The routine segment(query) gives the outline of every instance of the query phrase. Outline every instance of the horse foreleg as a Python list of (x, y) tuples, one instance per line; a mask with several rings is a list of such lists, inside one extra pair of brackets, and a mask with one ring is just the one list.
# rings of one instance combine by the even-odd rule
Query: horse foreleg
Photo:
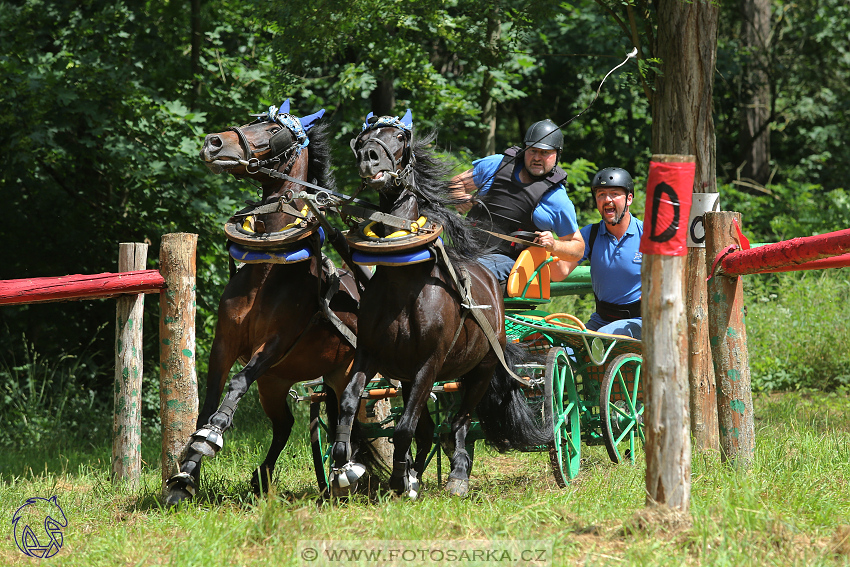
[(472, 457), (466, 449), (466, 440), (472, 421), (471, 415), (489, 385), (494, 370), (491, 365), (484, 367), (479, 365), (466, 375), (463, 380), (463, 391), (459, 407), (451, 422), (451, 441), (455, 445), (451, 459), (451, 469), (445, 490), (451, 494), (462, 497), (467, 495), (469, 491), (469, 476), (472, 466)]
[[(435, 426), (434, 422), (426, 406), (421, 413), (415, 430), (416, 454), (413, 464), (413, 468), (421, 485), (422, 479), (428, 456), (431, 450)], [(406, 407), (410, 393), (410, 389), (402, 389), (402, 396)]]
[[(404, 494), (413, 499), (417, 498), (420, 491), (420, 482), (410, 454), (410, 447), (415, 434), (420, 431), (418, 426), (422, 412), (427, 409), (427, 403), (436, 373), (431, 365), (426, 365), (418, 371), (408, 394), (405, 395), (405, 407), (395, 427), (393, 435), (394, 452), (393, 459), (393, 469), (390, 480), (390, 488), (399, 494)], [(424, 468), (424, 458), (421, 463)]]
[(371, 361), (367, 361), (358, 351), (350, 374), (351, 378), (341, 396), (335, 438), (331, 453), (333, 464), (333, 469), (331, 477), (331, 491), (333, 496), (338, 497), (344, 496), (355, 490), (359, 480), (365, 473), (365, 466), (352, 462), (351, 432), (360, 404), (363, 391), (367, 382), (372, 379), (377, 372), (375, 365)]
[[(233, 363), (237, 357), (237, 353), (229, 347), (232, 342), (221, 339), (226, 334), (217, 329), (210, 356), (205, 399), (199, 415), (196, 427), (200, 430), (218, 406), (227, 376)], [(199, 483), (203, 453), (192, 448), (193, 435), (184, 448), (179, 459), (179, 472), (167, 481), (165, 494), (166, 502), (170, 507), (194, 496)]]
[(268, 492), (277, 459), (288, 442), (294, 423), (294, 418), (287, 402), (289, 388), (280, 380), (267, 380), (268, 375), (258, 383), (260, 391), (260, 400), (263, 408), (272, 423), (273, 437), (265, 459), (253, 473), (251, 483), (253, 491), (258, 494)]

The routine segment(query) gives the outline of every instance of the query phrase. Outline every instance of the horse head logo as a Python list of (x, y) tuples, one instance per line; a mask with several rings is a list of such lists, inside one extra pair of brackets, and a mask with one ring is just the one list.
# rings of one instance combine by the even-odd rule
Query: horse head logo
[[(16, 545), (26, 555), (38, 558), (48, 558), (54, 556), (63, 545), (63, 537), (62, 528), (66, 527), (68, 522), (62, 509), (57, 500), (57, 496), (48, 499), (37, 497), (29, 498), (15, 513), (12, 520)], [(43, 530), (39, 529), (39, 525), (43, 525)], [(37, 526), (34, 530), (32, 526)]]

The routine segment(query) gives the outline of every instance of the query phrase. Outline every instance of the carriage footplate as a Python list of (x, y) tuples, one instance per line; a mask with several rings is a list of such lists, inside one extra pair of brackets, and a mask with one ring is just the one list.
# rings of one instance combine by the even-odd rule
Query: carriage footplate
[(223, 439), (222, 432), (218, 427), (208, 424), (203, 427), (192, 434), (189, 445), (191, 449), (204, 456), (210, 458), (214, 457), (223, 447)]

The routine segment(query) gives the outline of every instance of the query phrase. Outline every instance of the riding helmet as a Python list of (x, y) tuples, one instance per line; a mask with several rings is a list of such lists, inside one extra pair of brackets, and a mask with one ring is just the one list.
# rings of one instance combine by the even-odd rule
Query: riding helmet
[(595, 195), (595, 189), (602, 187), (621, 187), (625, 189), (627, 194), (634, 194), (634, 183), (629, 173), (622, 168), (610, 167), (600, 170), (594, 177), (591, 186), (591, 190)]
[(563, 145), (563, 134), (557, 125), (549, 119), (546, 119), (532, 124), (528, 129), (525, 135), (524, 142), (525, 146), (549, 150), (554, 149), (560, 151)]

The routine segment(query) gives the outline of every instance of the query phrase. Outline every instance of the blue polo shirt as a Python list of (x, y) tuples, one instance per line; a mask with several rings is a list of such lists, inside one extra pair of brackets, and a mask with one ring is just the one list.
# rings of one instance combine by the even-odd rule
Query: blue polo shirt
[[(552, 232), (559, 237), (574, 234), (578, 229), (575, 208), (569, 197), (563, 184), (558, 184), (545, 193), (532, 213), (532, 219), (538, 230)], [(484, 195), (489, 189), (496, 171), (504, 158), (503, 154), (496, 154), (473, 161), (473, 182), (479, 190), (479, 195)], [(514, 175), (518, 180), (519, 168)]]
[[(593, 249), (593, 256), (590, 260), (593, 291), (599, 300), (619, 305), (628, 304), (641, 299), (641, 276), (642, 254), (639, 249), (643, 228), (643, 222), (632, 215), (629, 226), (619, 242), (608, 230), (604, 221), (600, 226)], [(591, 225), (584, 226), (580, 231), (585, 242), (585, 251), (580, 263), (586, 260), (588, 254)]]

